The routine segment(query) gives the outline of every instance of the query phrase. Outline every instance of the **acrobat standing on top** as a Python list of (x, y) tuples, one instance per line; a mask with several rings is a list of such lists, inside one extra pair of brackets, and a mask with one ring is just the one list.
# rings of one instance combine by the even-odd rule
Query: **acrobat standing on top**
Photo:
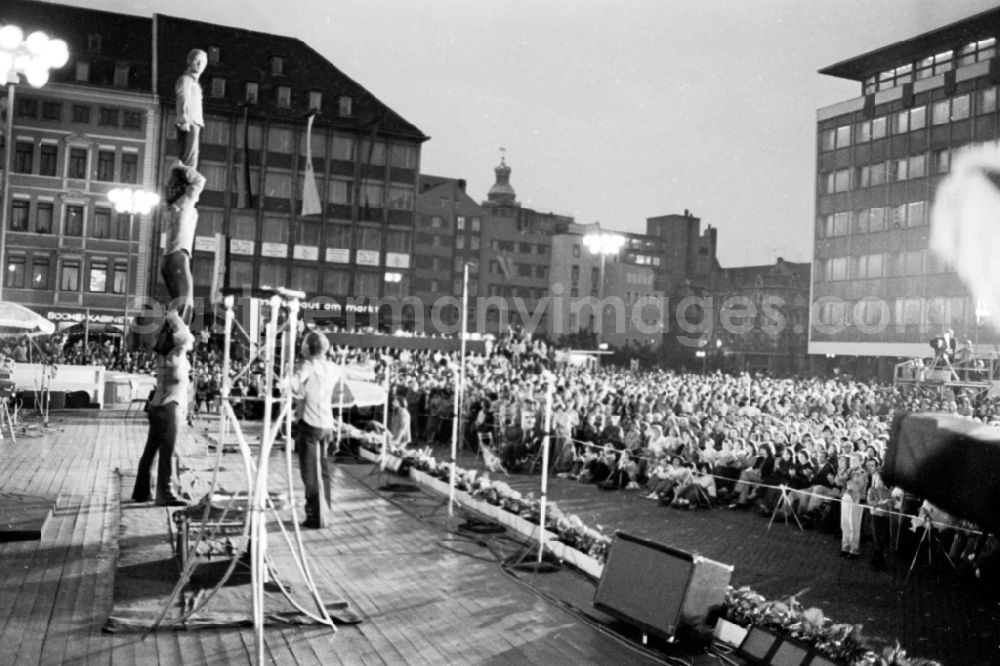
[(199, 49), (192, 49), (187, 55), (187, 68), (175, 84), (178, 150), (178, 157), (183, 164), (196, 169), (198, 165), (200, 135), (204, 125), (202, 105), (202, 92), (199, 79), (207, 64), (207, 54)]

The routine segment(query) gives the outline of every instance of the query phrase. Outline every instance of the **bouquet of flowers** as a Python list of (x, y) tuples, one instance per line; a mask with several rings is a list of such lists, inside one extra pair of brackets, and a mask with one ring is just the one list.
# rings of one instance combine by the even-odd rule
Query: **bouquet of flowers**
[(431, 474), (436, 474), (437, 470), (437, 462), (432, 453), (431, 447), (425, 447), (414, 452), (414, 467), (419, 470)]
[(758, 625), (809, 643), (819, 652), (836, 661), (854, 666), (941, 666), (935, 661), (908, 657), (897, 643), (894, 648), (886, 648), (878, 652), (861, 633), (861, 625), (831, 622), (819, 608), (804, 609), (794, 595), (786, 601), (769, 601), (746, 586), (739, 588), (728, 587), (725, 599), (725, 619), (744, 626)]

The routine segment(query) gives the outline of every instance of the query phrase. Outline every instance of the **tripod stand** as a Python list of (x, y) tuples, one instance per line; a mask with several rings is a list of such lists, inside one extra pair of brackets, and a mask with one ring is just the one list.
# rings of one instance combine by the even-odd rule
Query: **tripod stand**
[[(932, 563), (933, 550), (935, 543), (935, 537), (933, 532), (935, 528), (930, 512), (925, 508), (921, 510), (921, 518), (923, 522), (923, 531), (919, 541), (915, 549), (914, 556), (904, 581), (904, 585), (908, 582), (909, 578), (913, 571), (919, 557), (921, 549), (926, 543), (928, 564)], [(949, 554), (942, 549), (945, 558), (954, 569), (956, 567)]]
[(788, 492), (788, 487), (782, 484), (780, 487), (780, 496), (771, 515), (768, 526), (769, 531), (779, 511), (783, 513), (785, 525), (788, 525), (788, 517), (790, 513), (799, 529), (804, 530), (798, 516), (794, 511)]
[(12, 418), (9, 406), (10, 399), (8, 395), (4, 394), (0, 394), (0, 441), (3, 441), (3, 428), (7, 427), (9, 431), (12, 443), (16, 444), (14, 419)]

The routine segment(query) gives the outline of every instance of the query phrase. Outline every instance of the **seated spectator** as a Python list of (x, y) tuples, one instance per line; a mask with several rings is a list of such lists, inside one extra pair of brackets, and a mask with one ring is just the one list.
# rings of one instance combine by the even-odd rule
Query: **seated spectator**
[(829, 500), (840, 496), (847, 474), (847, 465), (848, 459), (845, 457), (837, 459), (837, 469), (833, 467), (832, 461), (824, 460), (824, 454), (817, 454), (817, 469), (813, 476), (810, 486), (806, 489), (807, 493), (802, 501), (798, 503), (799, 512), (807, 526), (814, 524), (822, 518), (824, 509), (828, 506)]
[(752, 500), (759, 495), (758, 489), (765, 476), (769, 477), (772, 475), (775, 463), (774, 451), (770, 444), (765, 442), (759, 445), (751, 466), (742, 471), (734, 490), (737, 494), (737, 499), (728, 508), (744, 508), (749, 506)]
[(520, 466), (520, 461), (525, 452), (524, 433), (520, 426), (515, 420), (508, 418), (504, 426), (502, 433), (500, 451), (501, 464), (509, 471), (516, 471)]
[(676, 490), (675, 497), (671, 504), (676, 507), (691, 509), (699, 507), (708, 508), (712, 506), (717, 497), (716, 482), (709, 464), (704, 462), (697, 464), (695, 472), (688, 483)]
[(663, 466), (655, 479), (651, 478), (649, 487), (650, 492), (647, 498), (668, 502), (672, 501), (675, 496), (676, 489), (685, 485), (690, 482), (692, 474), (691, 469), (687, 467), (681, 457), (676, 455), (671, 457), (669, 463)]

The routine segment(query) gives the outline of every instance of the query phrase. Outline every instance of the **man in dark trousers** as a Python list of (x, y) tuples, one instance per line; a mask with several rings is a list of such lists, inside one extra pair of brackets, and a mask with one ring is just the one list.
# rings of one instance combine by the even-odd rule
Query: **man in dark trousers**
[(172, 312), (167, 317), (165, 326), (170, 332), (173, 345), (167, 354), (156, 354), (156, 386), (149, 403), (148, 417), (150, 426), (144, 450), (140, 458), (135, 485), (132, 496), (137, 503), (149, 501), (151, 494), (151, 471), (154, 458), (157, 458), (157, 473), (155, 493), (155, 504), (162, 506), (186, 506), (185, 502), (175, 495), (171, 486), (173, 456), (179, 430), (185, 422), (189, 397), (191, 367), (187, 355), (194, 345), (194, 336), (176, 313)]
[(340, 376), (340, 371), (336, 364), (327, 358), (330, 343), (324, 335), (311, 330), (303, 339), (301, 353), (304, 359), (289, 383), (293, 396), (299, 400), (296, 412), (297, 420), (296, 450), (299, 457), (301, 475), (305, 489), (305, 507), (306, 519), (302, 527), (313, 529), (325, 527), (330, 509), (332, 489), (332, 475), (326, 453), (326, 443), (332, 435), (334, 424), (332, 409), (334, 389)]

